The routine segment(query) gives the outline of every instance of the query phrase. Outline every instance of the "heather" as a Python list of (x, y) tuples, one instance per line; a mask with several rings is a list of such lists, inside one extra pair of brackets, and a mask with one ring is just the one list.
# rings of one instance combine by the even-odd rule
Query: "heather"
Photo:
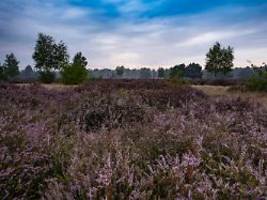
[(90, 82), (81, 86), (61, 90), (47, 89), (39, 85), (22, 86), (8, 85), (0, 85), (0, 199), (7, 199), (260, 199), (267, 196), (267, 112), (262, 105), (249, 99), (225, 96), (217, 97), (211, 97), (198, 90), (186, 85), (179, 85), (162, 80), (140, 80), (136, 81), (114, 80), (101, 80)]

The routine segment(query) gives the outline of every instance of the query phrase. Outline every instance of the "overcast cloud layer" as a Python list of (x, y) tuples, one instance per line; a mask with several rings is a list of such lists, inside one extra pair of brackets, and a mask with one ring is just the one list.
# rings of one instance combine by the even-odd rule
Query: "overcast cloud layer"
[(114, 68), (118, 65), (123, 65), (127, 67), (151, 67), (156, 68), (160, 66), (168, 67), (180, 63), (198, 62), (204, 66), (205, 60), (205, 55), (209, 47), (217, 41), (221, 42), (225, 45), (232, 45), (235, 49), (235, 67), (246, 66), (249, 60), (256, 64), (260, 64), (267, 61), (267, 2), (263, 0), (179, 0), (90, 0), (84, 1), (78, 0), (0, 0), (0, 61), (3, 62), (5, 54), (13, 52), (21, 62), (21, 69), (28, 64), (33, 64), (32, 55), (37, 34), (41, 32), (52, 35), (57, 41), (62, 40), (66, 43), (72, 56), (78, 51), (82, 51), (89, 61), (89, 66), (101, 68), (106, 67)]

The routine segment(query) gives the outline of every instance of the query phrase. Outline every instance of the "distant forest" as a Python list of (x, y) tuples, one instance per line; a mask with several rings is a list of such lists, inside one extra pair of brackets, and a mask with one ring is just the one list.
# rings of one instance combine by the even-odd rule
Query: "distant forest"
[(95, 69), (91, 66), (88, 67), (88, 63), (87, 59), (81, 52), (77, 52), (71, 60), (67, 45), (62, 41), (59, 42), (55, 41), (53, 37), (42, 33), (39, 33), (37, 39), (32, 57), (34, 61), (34, 65), (33, 67), (29, 65), (23, 70), (19, 72), (19, 61), (13, 53), (7, 55), (2, 65), (0, 62), (0, 81), (23, 82), (28, 82), (38, 80), (44, 83), (51, 83), (58, 80), (65, 84), (78, 84), (90, 79), (168, 79), (177, 80), (182, 79), (225, 80), (245, 80), (250, 78), (257, 74), (261, 74), (262, 71), (267, 72), (267, 66), (264, 62), (260, 67), (252, 65), (248, 67), (240, 68), (234, 68), (234, 48), (230, 46), (224, 47), (217, 41), (212, 47), (210, 47), (206, 55), (205, 66), (201, 66), (199, 63), (180, 64), (167, 68), (160, 67), (157, 69), (146, 68), (130, 69), (123, 66), (118, 66), (114, 69)]
[[(171, 71), (176, 67), (183, 68), (184, 64), (180, 64), (182, 65), (177, 65), (173, 67), (165, 69), (164, 68), (154, 69), (146, 68), (136, 69), (132, 69), (126, 68), (122, 66), (118, 67), (114, 70), (106, 68), (104, 69), (98, 69), (88, 70), (89, 76), (96, 79), (164, 79), (170, 78)], [(254, 75), (255, 71), (252, 67), (237, 68), (233, 68), (233, 70), (226, 75), (220, 74), (215, 77), (213, 73), (211, 73), (206, 70), (202, 70), (202, 67), (197, 64), (193, 63), (185, 67), (185, 71), (184, 78), (191, 79), (232, 79), (236, 80), (248, 79)], [(21, 71), (17, 78), (18, 80), (23, 81), (30, 81), (37, 80), (39, 76), (38, 72), (33, 70), (33, 69), (29, 64), (25, 69)], [(60, 72), (55, 72), (57, 78), (60, 78)], [(200, 68), (196, 66), (200, 66)]]

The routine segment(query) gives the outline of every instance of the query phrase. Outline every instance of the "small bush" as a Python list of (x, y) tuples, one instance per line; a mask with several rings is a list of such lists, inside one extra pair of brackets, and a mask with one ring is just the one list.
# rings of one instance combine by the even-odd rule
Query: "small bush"
[(260, 72), (255, 75), (248, 80), (246, 84), (246, 86), (249, 90), (254, 91), (263, 91), (267, 92), (267, 71), (263, 72)]
[(5, 68), (2, 66), (0, 66), (0, 83), (2, 81), (6, 81), (7, 79), (6, 73), (5, 72)]
[(189, 81), (184, 79), (182, 75), (181, 74), (177, 74), (175, 75), (169, 79), (169, 82), (173, 85), (179, 85), (177, 86), (182, 85), (189, 84)]
[(55, 78), (55, 74), (54, 72), (46, 71), (43, 71), (39, 72), (39, 78), (42, 83), (46, 83), (49, 84), (54, 82), (56, 77)]
[(75, 84), (79, 84), (87, 80), (88, 78), (88, 72), (84, 66), (77, 64), (73, 64), (66, 66), (61, 73), (62, 77), (62, 79), (63, 83), (68, 85)]

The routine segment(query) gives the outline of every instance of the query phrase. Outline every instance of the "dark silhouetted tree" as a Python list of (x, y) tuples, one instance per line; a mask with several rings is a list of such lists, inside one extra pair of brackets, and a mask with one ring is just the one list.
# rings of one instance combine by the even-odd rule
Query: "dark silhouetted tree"
[(81, 52), (79, 52), (74, 56), (73, 61), (73, 63), (79, 65), (84, 66), (82, 67), (86, 67), (88, 63), (86, 57), (83, 56)]
[(67, 47), (63, 41), (58, 42), (60, 43), (54, 45), (54, 52), (55, 50), (54, 55), (55, 55), (54, 57), (54, 61), (53, 61), (54, 63), (53, 68), (55, 69), (59, 69), (59, 70), (63, 68), (67, 63), (68, 65), (69, 60), (69, 56), (68, 54)]
[(184, 77), (185, 71), (185, 66), (186, 68), (185, 64), (179, 64), (181, 65), (177, 65), (171, 68), (170, 69), (170, 75), (169, 75), (171, 79), (176, 78), (180, 78)]
[(159, 68), (158, 71), (158, 78), (164, 78), (165, 76), (165, 70), (163, 68)]
[(148, 68), (141, 68), (140, 71), (140, 78), (143, 79), (147, 79), (151, 78), (151, 70)]
[(3, 63), (4, 68), (4, 72), (6, 76), (9, 80), (14, 78), (15, 77), (19, 75), (19, 68), (18, 66), (19, 62), (13, 53), (9, 54), (7, 54), (6, 57), (4, 64)]
[(88, 78), (88, 70), (86, 69), (87, 61), (85, 57), (84, 56), (83, 57), (81, 52), (80, 52), (76, 54), (73, 59), (73, 63), (65, 66), (66, 67), (63, 67), (61, 72), (62, 80), (64, 84), (79, 84), (87, 80)]
[(48, 71), (50, 72), (53, 68), (55, 63), (54, 62), (55, 40), (50, 36), (40, 33), (36, 42), (35, 50), (33, 56), (34, 61), (35, 59), (35, 68), (36, 68), (41, 71)]
[(0, 62), (0, 81), (3, 81), (7, 80), (6, 72), (6, 68), (2, 65), (1, 64)]
[(33, 73), (33, 69), (32, 69), (31, 65), (27, 65), (25, 69), (24, 70), (25, 74), (27, 75), (31, 75)]
[(59, 70), (65, 66), (68, 62), (69, 56), (67, 52), (67, 48), (65, 44), (62, 41), (57, 44), (56, 44), (54, 39), (51, 36), (40, 33), (36, 42), (34, 54), (33, 52), (33, 58), (35, 61), (35, 67), (39, 72), (41, 81), (48, 83), (49, 83), (53, 82), (55, 78), (55, 73), (54, 75), (53, 70)]
[(117, 75), (119, 76), (123, 76), (125, 69), (125, 67), (123, 66), (118, 66), (118, 68), (117, 66), (115, 70)]
[(32, 65), (28, 65), (21, 73), (20, 77), (21, 79), (29, 81), (34, 80), (36, 79), (36, 75), (31, 66)]
[(206, 70), (209, 72), (214, 73), (215, 77), (218, 73), (221, 73), (225, 75), (231, 71), (232, 70), (234, 57), (233, 52), (233, 48), (229, 46), (227, 48), (223, 47), (220, 46), (222, 45), (218, 42), (216, 42), (216, 43), (213, 47), (209, 49), (209, 51), (206, 56)]
[(185, 77), (192, 78), (201, 78), (202, 76), (202, 69), (201, 65), (195, 63), (191, 63), (186, 67), (185, 72)]

